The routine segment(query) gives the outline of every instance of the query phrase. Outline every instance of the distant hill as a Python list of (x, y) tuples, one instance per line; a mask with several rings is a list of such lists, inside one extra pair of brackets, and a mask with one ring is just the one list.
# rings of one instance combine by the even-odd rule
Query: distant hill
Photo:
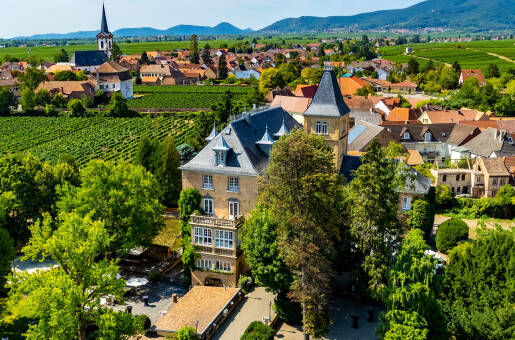
[[(237, 35), (250, 33), (254, 31), (248, 28), (244, 30), (238, 28), (227, 22), (223, 22), (213, 27), (207, 26), (179, 25), (163, 30), (155, 29), (150, 27), (134, 28), (128, 28), (120, 29), (114, 32), (115, 37), (144, 37), (165, 35), (169, 36), (190, 35), (194, 34), (201, 35)], [(41, 34), (25, 37), (18, 37), (12, 39), (31, 39), (35, 40), (56, 39), (93, 38), (94, 38), (99, 31), (80, 31), (63, 34)]]
[(428, 0), (404, 9), (378, 11), (349, 16), (314, 17), (304, 16), (306, 17), (284, 19), (264, 28), (259, 32), (270, 33), (282, 33), (305, 32), (311, 31), (316, 32), (340, 29), (364, 30), (385, 28), (416, 29), (431, 27), (442, 27), (450, 29), (474, 31), (501, 30), (515, 30), (515, 0)]

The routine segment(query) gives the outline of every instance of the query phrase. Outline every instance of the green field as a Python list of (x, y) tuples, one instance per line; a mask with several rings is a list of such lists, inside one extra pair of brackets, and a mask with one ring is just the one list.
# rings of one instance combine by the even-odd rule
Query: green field
[(230, 90), (233, 94), (236, 102), (243, 100), (251, 88), (250, 87), (234, 86), (135, 86), (134, 90), (135, 98), (128, 102), (130, 108), (170, 108), (207, 109), (221, 100), (225, 91)]
[(437, 62), (451, 64), (458, 60), (462, 68), (470, 68), (486, 70), (489, 64), (497, 64), (501, 71), (505, 71), (511, 68), (515, 68), (515, 63), (487, 53), (493, 53), (512, 60), (515, 59), (515, 40), (501, 40), (499, 41), (480, 41), (447, 43), (433, 43), (413, 44), (413, 53), (409, 56), (404, 55), (406, 46), (400, 46), (384, 47), (380, 49), (380, 54), (386, 59), (398, 62), (406, 62), (412, 57), (418, 57), (419, 62), (424, 58), (431, 59)]
[(183, 143), (189, 132), (191, 113), (179, 113), (155, 118), (109, 118), (105, 117), (83, 118), (39, 117), (0, 117), (0, 154), (13, 153), (31, 153), (43, 160), (56, 163), (62, 154), (70, 154), (82, 165), (93, 159), (115, 160), (122, 159), (131, 160), (135, 153), (141, 136), (145, 134), (149, 136), (161, 139), (170, 134), (174, 136), (176, 145)]

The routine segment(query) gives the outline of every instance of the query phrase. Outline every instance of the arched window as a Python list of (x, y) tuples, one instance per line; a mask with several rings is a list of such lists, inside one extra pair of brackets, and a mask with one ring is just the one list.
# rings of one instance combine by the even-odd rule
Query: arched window
[(317, 121), (316, 124), (316, 128), (315, 130), (316, 134), (321, 134), (322, 128), (321, 122)]
[(323, 122), (322, 125), (322, 134), (327, 135), (328, 133), (328, 126), (327, 122)]
[(102, 41), (100, 43), (101, 45), (101, 49), (104, 49), (104, 42)]

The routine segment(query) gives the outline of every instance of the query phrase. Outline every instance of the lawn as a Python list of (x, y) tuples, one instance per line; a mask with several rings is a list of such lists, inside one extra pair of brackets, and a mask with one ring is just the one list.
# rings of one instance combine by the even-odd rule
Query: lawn
[(493, 229), (497, 227), (497, 225), (501, 226), (504, 230), (515, 230), (515, 221), (503, 219), (487, 218), (468, 218), (465, 216), (456, 215), (452, 214), (446, 214), (442, 215), (436, 215), (441, 224), (445, 220), (451, 218), (459, 218), (463, 220), (469, 227), (469, 239), (477, 239), (477, 232), (481, 227), (483, 222), (488, 229)]
[(154, 238), (153, 243), (157, 245), (165, 246), (169, 247), (171, 251), (177, 250), (182, 247), (181, 230), (180, 221), (176, 219), (165, 219), (165, 226), (161, 231), (159, 235)]

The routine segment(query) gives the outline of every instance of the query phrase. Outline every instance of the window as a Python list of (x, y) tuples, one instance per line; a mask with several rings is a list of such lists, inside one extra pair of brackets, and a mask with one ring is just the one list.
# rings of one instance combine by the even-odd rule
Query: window
[(446, 182), (447, 176), (448, 175), (443, 175), (442, 180), (444, 182)]
[(212, 216), (214, 212), (214, 200), (211, 198), (204, 198), (203, 201), (203, 207), (204, 211), (207, 215)]
[(198, 227), (194, 227), (194, 243), (200, 245), (211, 246), (212, 244), (212, 230), (207, 228)]
[(431, 142), (432, 138), (432, 136), (430, 132), (426, 132), (424, 137), (424, 141), (427, 142)]
[(101, 49), (104, 49), (104, 43), (105, 42), (101, 41)]
[(230, 272), (231, 270), (231, 266), (229, 262), (220, 261), (216, 261), (215, 267), (215, 271), (216, 270), (227, 272)]
[(402, 205), (402, 209), (403, 211), (407, 211), (411, 209), (411, 198), (409, 197), (403, 197)]
[(239, 178), (233, 177), (229, 177), (228, 182), (228, 191), (235, 192), (239, 192)]
[(459, 194), (461, 191), (461, 187), (457, 187), (457, 193)]
[(204, 175), (203, 178), (203, 189), (213, 189), (213, 179), (212, 175)]
[(462, 189), (462, 193), (464, 194), (468, 194), (468, 187), (466, 186), (465, 185)]
[(500, 186), (503, 186), (505, 184), (505, 180), (502, 178), (498, 181), (500, 182)]
[(318, 122), (320, 121), (316, 122), (315, 130), (316, 134), (322, 134), (327, 135), (328, 133), (328, 126), (327, 122)]
[(445, 131), (442, 131), (441, 134), (442, 137), (445, 137), (446, 135)]
[(465, 174), (462, 174), (461, 179), (463, 181), (465, 181), (466, 177)]
[(222, 248), (233, 249), (233, 242), (234, 238), (233, 233), (232, 231), (220, 230), (215, 230), (215, 246), (218, 248)]
[(210, 269), (212, 268), (212, 264), (211, 260), (205, 259), (197, 259), (196, 263), (196, 267), (200, 269)]
[(456, 175), (456, 181), (460, 181), (461, 176), (460, 175)]
[(224, 152), (220, 151), (216, 151), (216, 161), (217, 165), (224, 165), (225, 163), (225, 157)]
[(410, 139), (410, 135), (409, 132), (404, 132), (403, 137), (404, 140)]
[(496, 186), (497, 184), (497, 179), (495, 178), (494, 177), (492, 182), (493, 186)]
[(328, 126), (327, 122), (323, 122), (322, 125), (322, 134), (327, 135), (328, 133)]
[(229, 219), (234, 219), (239, 216), (239, 201), (229, 201)]
[(424, 124), (427, 124), (428, 123), (428, 119), (426, 118), (423, 119)]
[(507, 139), (509, 144), (513, 144), (513, 140), (511, 136), (507, 136), (509, 137)]

